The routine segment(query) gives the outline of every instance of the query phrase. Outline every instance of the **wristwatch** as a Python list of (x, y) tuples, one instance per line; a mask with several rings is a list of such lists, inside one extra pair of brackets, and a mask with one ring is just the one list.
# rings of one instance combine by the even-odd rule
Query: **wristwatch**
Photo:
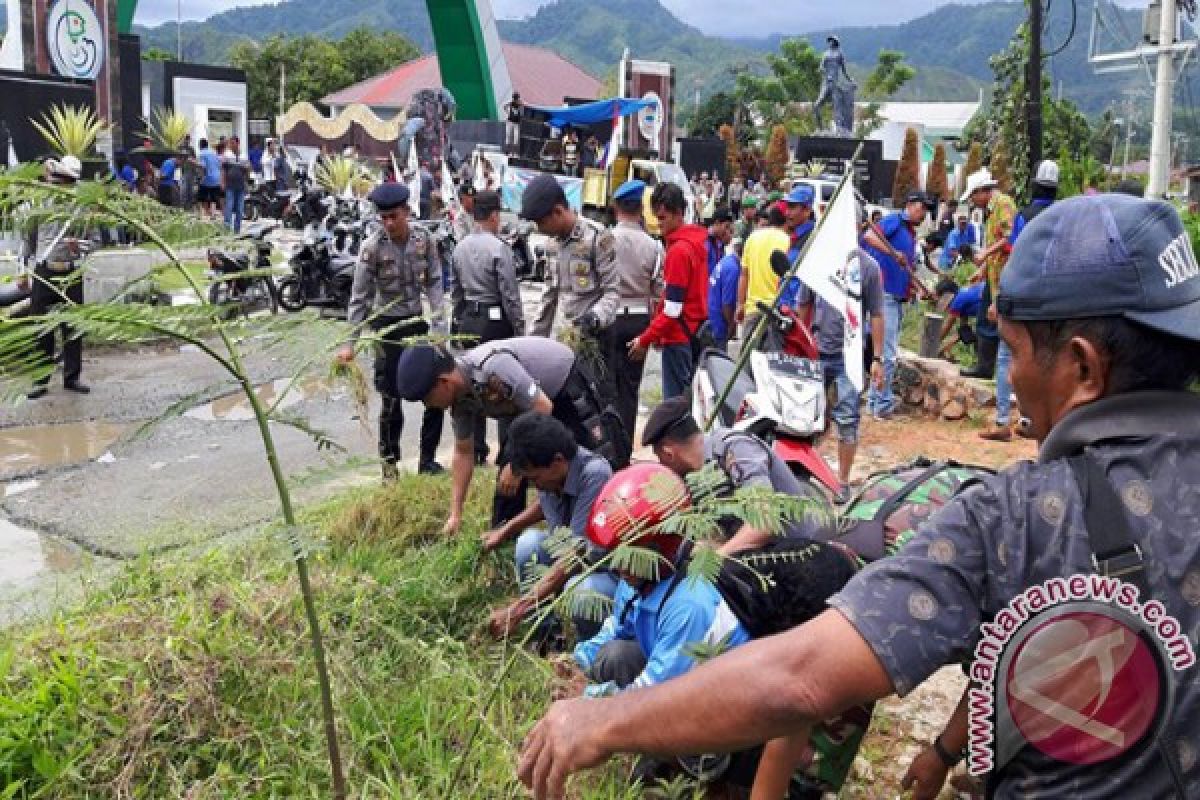
[(932, 746), (939, 758), (948, 769), (951, 769), (958, 765), (965, 757), (966, 753), (965, 749), (953, 754), (946, 750), (942, 744), (939, 735), (932, 741)]

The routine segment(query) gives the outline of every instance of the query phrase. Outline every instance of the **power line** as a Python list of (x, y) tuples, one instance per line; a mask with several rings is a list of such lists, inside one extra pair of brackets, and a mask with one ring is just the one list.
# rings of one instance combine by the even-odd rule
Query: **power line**
[[(1078, 17), (1078, 13), (1077, 0), (1071, 0), (1071, 23), (1069, 32), (1065, 40), (1061, 46), (1045, 55), (1044, 58), (1049, 59), (1058, 55), (1065, 51), (1072, 41), (1076, 33)], [(1048, 0), (1046, 7), (1046, 15), (1049, 15), (1050, 4)]]

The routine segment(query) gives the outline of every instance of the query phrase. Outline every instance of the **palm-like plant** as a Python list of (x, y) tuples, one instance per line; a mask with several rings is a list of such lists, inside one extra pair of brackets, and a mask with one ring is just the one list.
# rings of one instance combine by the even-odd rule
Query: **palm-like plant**
[(192, 127), (192, 121), (185, 114), (162, 107), (155, 109), (151, 117), (144, 120), (147, 127), (143, 135), (149, 138), (161, 149), (174, 152), (180, 150)]
[(106, 124), (98, 118), (93, 110), (84, 106), (76, 106), (63, 104), (54, 106), (43, 116), (41, 121), (33, 120), (32, 124), (45, 140), (55, 154), (59, 156), (72, 155), (82, 160), (93, 153), (96, 140), (107, 128)]
[(325, 159), (318, 165), (315, 175), (317, 184), (331, 193), (339, 196), (354, 190), (361, 176), (361, 164), (355, 159), (338, 155)]

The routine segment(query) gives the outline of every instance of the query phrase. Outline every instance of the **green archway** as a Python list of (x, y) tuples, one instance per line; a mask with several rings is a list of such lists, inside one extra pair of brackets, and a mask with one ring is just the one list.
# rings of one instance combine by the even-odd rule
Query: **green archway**
[[(498, 119), (503, 105), (511, 92), (512, 86), (491, 7), (490, 0), (426, 0), (444, 85), (456, 97), (459, 119)], [(138, 0), (118, 0), (118, 30), (123, 33), (131, 33)]]

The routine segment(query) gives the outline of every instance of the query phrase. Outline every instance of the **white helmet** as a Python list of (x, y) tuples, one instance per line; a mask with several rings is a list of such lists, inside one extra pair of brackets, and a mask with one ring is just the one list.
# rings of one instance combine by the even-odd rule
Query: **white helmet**
[(1040, 162), (1037, 166), (1033, 182), (1038, 185), (1049, 188), (1057, 188), (1059, 181), (1059, 167), (1055, 161), (1047, 159)]

